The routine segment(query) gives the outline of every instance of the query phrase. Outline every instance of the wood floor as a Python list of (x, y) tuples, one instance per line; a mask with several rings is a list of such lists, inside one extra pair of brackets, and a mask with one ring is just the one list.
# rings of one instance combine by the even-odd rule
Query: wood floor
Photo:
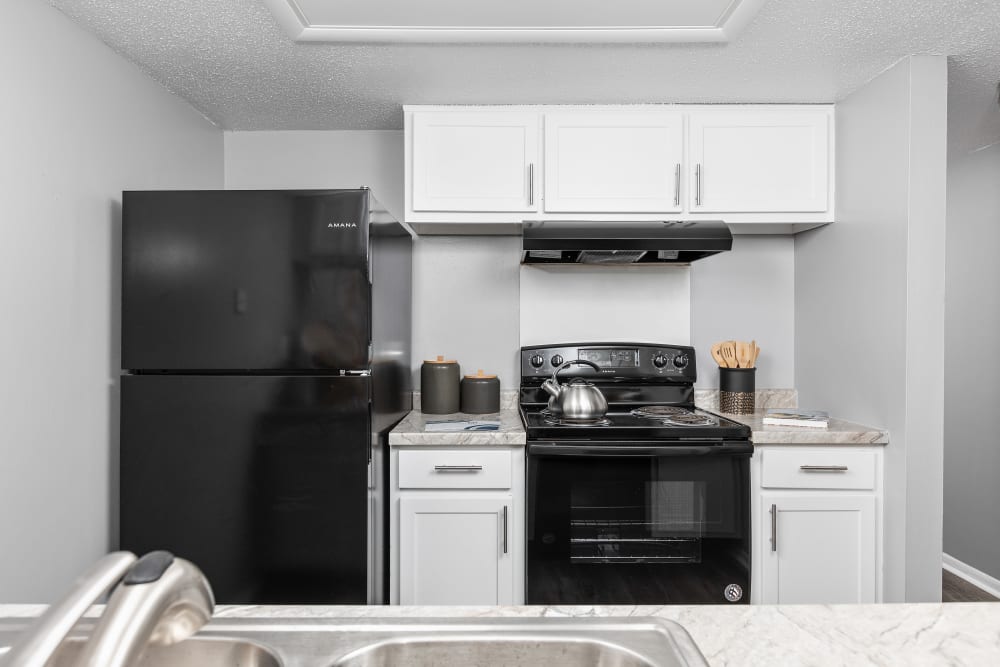
[(943, 569), (942, 574), (942, 598), (943, 602), (998, 602), (1000, 599), (997, 598), (959, 577)]

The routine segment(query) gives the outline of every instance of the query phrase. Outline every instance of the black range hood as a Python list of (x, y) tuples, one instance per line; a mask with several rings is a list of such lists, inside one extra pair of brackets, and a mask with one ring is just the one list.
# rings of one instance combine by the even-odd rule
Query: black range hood
[(732, 235), (726, 224), (720, 221), (641, 221), (637, 222), (593, 221), (525, 221), (522, 230), (522, 264), (685, 264), (732, 248)]

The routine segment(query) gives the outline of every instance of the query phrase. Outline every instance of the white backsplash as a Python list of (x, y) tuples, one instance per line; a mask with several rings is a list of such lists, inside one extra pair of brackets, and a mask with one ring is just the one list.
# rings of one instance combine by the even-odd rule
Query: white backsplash
[(609, 266), (521, 265), (520, 270), (520, 345), (578, 342), (649, 342), (688, 345), (691, 339), (690, 309), (690, 268), (686, 266)]

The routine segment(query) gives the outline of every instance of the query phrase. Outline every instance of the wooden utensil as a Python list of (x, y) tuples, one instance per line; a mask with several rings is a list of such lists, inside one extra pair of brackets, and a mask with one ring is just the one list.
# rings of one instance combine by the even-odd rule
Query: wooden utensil
[(749, 368), (750, 362), (751, 361), (749, 347), (748, 343), (741, 341), (737, 341), (737, 352), (738, 368)]
[(722, 344), (720, 341), (719, 343), (713, 344), (711, 348), (711, 355), (716, 362), (720, 368), (724, 368), (728, 367), (728, 366), (720, 351)]
[(760, 353), (760, 347), (756, 345), (755, 341), (752, 341), (753, 348), (751, 367), (755, 368), (757, 359)]
[(738, 368), (738, 363), (736, 357), (735, 341), (725, 341), (721, 346), (720, 351), (729, 368)]

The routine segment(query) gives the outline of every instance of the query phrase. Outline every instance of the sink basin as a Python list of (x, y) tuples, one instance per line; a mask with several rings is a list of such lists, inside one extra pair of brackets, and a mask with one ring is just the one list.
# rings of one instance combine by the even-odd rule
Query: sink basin
[(407, 639), (386, 641), (362, 648), (338, 660), (332, 667), (387, 667), (399, 665), (437, 667), (492, 667), (534, 665), (584, 665), (606, 667), (652, 667), (653, 663), (619, 645), (586, 639), (550, 638), (540, 636), (533, 638), (508, 638), (500, 639), (485, 637), (458, 639)]
[[(239, 665), (241, 667), (283, 667), (280, 659), (270, 650), (249, 641), (235, 639), (195, 637), (171, 646), (164, 647), (152, 646), (147, 649), (135, 667), (154, 667), (227, 666)], [(83, 639), (72, 639), (63, 643), (59, 650), (45, 667), (73, 667), (84, 644)]]
[[(707, 667), (707, 663), (686, 631), (678, 624), (657, 618), (394, 618), (287, 618), (257, 619), (215, 617), (193, 638), (169, 647), (149, 647), (138, 667), (233, 667), (375, 667), (403, 665), (410, 667), (491, 667), (536, 665), (554, 667), (585, 665), (591, 667)], [(91, 621), (83, 621), (47, 667), (70, 667), (90, 629)], [(4, 652), (29, 623), (24, 619), (0, 619), (0, 663)]]

